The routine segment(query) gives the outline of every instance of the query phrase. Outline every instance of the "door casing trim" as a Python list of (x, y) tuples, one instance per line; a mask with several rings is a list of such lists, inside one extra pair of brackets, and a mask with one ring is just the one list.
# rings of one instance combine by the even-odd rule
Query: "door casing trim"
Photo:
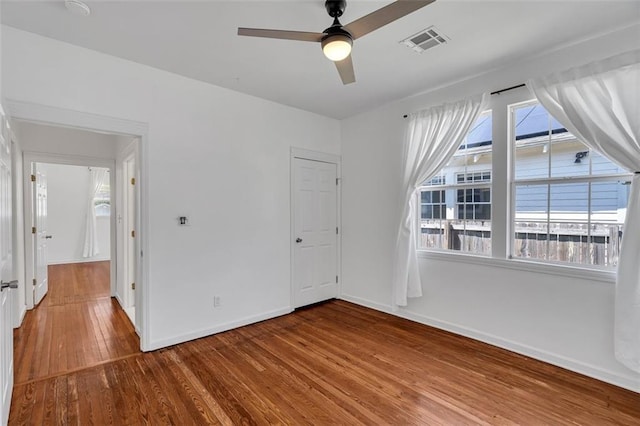
[(336, 165), (336, 176), (337, 180), (336, 195), (336, 223), (339, 230), (336, 242), (336, 263), (338, 278), (337, 297), (341, 297), (342, 293), (341, 252), (342, 233), (341, 220), (341, 190), (342, 186), (341, 167), (341, 155), (315, 151), (291, 146), (290, 153), (290, 236), (290, 310), (295, 309), (294, 256), (295, 217), (294, 194), (294, 159), (301, 159), (328, 163)]

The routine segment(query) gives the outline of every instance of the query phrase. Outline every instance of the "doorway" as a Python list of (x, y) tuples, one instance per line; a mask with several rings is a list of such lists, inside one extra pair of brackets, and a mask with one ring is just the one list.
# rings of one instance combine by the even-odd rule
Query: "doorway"
[[(64, 265), (101, 262), (106, 266), (106, 283), (110, 282), (109, 274), (111, 261), (111, 214), (112, 210), (111, 171), (112, 167), (88, 166), (33, 161), (33, 154), (28, 154), (26, 164), (31, 169), (31, 173), (27, 180), (29, 188), (25, 188), (32, 207), (26, 209), (26, 215), (31, 217), (27, 223), (31, 233), (29, 246), (33, 249), (27, 252), (27, 264), (34, 266), (29, 268), (28, 274), (32, 281), (32, 294), (25, 295), (29, 302), (29, 307), (38, 305), (47, 294), (50, 286), (49, 269)], [(91, 282), (84, 286), (76, 287), (77, 295), (67, 293), (64, 297), (69, 300), (81, 299), (91, 292)], [(109, 287), (106, 295), (111, 296)]]
[[(21, 143), (24, 155), (21, 170), (25, 176), (30, 174), (30, 170), (26, 172), (27, 163), (38, 162), (106, 167), (110, 169), (110, 185), (113, 190), (112, 208), (119, 208), (121, 195), (121, 185), (115, 184), (122, 182), (120, 166), (127, 146), (135, 153), (135, 165), (137, 178), (135, 195), (136, 219), (136, 248), (132, 256), (135, 261), (135, 287), (133, 300), (137, 309), (132, 317), (136, 331), (140, 337), (139, 348), (144, 351), (148, 346), (149, 338), (146, 325), (148, 321), (146, 300), (146, 268), (142, 261), (142, 254), (148, 243), (143, 225), (148, 222), (146, 218), (146, 199), (144, 183), (145, 178), (144, 167), (146, 155), (147, 124), (102, 116), (94, 114), (51, 107), (25, 102), (8, 100), (7, 109), (15, 122), (33, 124), (72, 131), (90, 132), (103, 137), (118, 137), (118, 144), (88, 144), (69, 141), (64, 142), (53, 140), (45, 146), (40, 146), (35, 149), (27, 144)], [(116, 216), (123, 213), (119, 211), (111, 215), (111, 244), (110, 296), (115, 297), (122, 306), (127, 297), (123, 291), (125, 285), (120, 279), (122, 267), (119, 261), (122, 253), (119, 243), (122, 238), (117, 233)], [(26, 246), (30, 239), (24, 239), (26, 232), (19, 234)], [(25, 285), (21, 284), (20, 294), (28, 293)], [(24, 137), (18, 133), (19, 141), (25, 141)], [(25, 192), (24, 199), (25, 209), (28, 200)], [(25, 228), (31, 231), (29, 223), (25, 223)], [(25, 282), (31, 286), (33, 277)], [(31, 252), (31, 248), (25, 247), (25, 252)], [(24, 216), (24, 209), (21, 209), (20, 217)], [(25, 271), (31, 267), (25, 264)], [(24, 310), (27, 306), (26, 302), (23, 308), (17, 308)], [(15, 324), (20, 325), (20, 317)], [(28, 307), (34, 306), (32, 300)], [(97, 159), (103, 162), (89, 161)]]

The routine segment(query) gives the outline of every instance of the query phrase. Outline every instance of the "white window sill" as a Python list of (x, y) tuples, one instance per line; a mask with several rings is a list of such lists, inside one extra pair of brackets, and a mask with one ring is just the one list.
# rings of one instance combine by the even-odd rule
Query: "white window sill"
[(520, 259), (501, 259), (478, 255), (474, 255), (465, 253), (438, 251), (418, 250), (418, 258), (453, 262), (495, 267), (537, 273), (596, 281), (615, 284), (616, 276), (615, 270), (610, 270), (581, 267), (570, 265), (546, 263)]

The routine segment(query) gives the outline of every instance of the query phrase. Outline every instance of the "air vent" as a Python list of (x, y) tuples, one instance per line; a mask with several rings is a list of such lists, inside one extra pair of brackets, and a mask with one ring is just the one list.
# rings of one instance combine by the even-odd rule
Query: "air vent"
[(419, 53), (442, 44), (446, 44), (449, 39), (433, 26), (419, 32), (400, 42)]

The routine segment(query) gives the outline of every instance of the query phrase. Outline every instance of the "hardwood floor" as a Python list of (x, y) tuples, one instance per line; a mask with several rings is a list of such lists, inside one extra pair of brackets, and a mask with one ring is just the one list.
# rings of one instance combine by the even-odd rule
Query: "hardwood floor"
[(640, 425), (640, 394), (635, 393), (475, 341), (341, 301), (333, 301), (271, 320), (153, 352), (136, 354), (98, 365), (15, 385), (9, 424), (118, 424), (163, 424), (186, 425), (219, 424), (362, 424), (381, 425), (434, 424), (457, 425), (475, 424), (576, 425)]
[(37, 308), (28, 312), (21, 327), (14, 331), (14, 380), (16, 385), (91, 366), (107, 361), (129, 355), (139, 353), (139, 340), (130, 322), (116, 301), (110, 297), (109, 278), (109, 261), (49, 266), (49, 289), (48, 293)]

